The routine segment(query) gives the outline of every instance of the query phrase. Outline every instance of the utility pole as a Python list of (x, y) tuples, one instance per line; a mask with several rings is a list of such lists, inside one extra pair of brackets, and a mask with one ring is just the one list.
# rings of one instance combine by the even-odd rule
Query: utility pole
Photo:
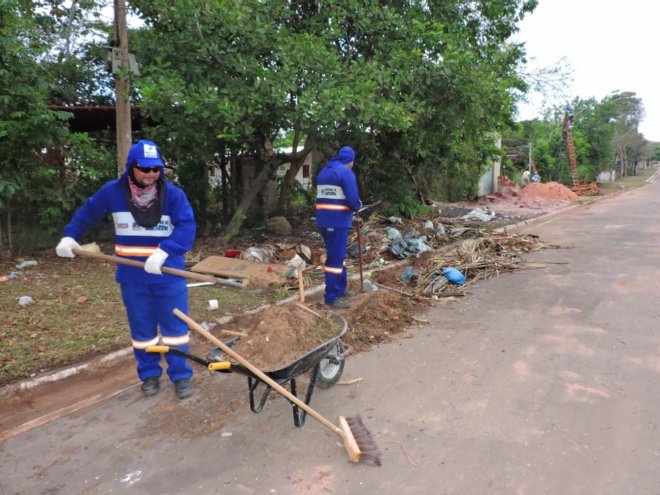
[(114, 0), (115, 13), (115, 45), (113, 49), (113, 58), (117, 57), (120, 61), (118, 71), (114, 73), (116, 89), (116, 130), (117, 152), (117, 163), (118, 177), (124, 172), (125, 162), (132, 140), (130, 96), (130, 72), (127, 20), (126, 0)]

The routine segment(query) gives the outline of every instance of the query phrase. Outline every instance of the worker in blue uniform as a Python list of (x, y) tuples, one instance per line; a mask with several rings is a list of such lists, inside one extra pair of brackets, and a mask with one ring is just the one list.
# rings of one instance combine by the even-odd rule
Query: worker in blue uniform
[[(141, 390), (146, 397), (159, 392), (162, 371), (160, 354), (147, 352), (146, 347), (160, 343), (186, 352), (189, 347), (188, 325), (173, 314), (174, 307), (187, 314), (188, 298), (186, 279), (162, 273), (161, 266), (184, 269), (184, 253), (192, 248), (196, 232), (196, 226), (191, 206), (184, 192), (165, 179), (163, 162), (158, 146), (150, 140), (141, 140), (130, 148), (124, 172), (119, 179), (108, 182), (79, 208), (64, 229), (64, 235), (55, 250), (60, 257), (75, 257), (73, 250), (86, 231), (110, 214), (114, 222), (116, 255), (145, 263), (144, 268), (122, 265), (117, 266), (115, 278), (120, 285), (122, 298), (127, 313), (138, 376), (142, 382)], [(169, 353), (165, 355), (169, 379), (174, 383), (176, 395), (182, 399), (192, 395), (192, 368), (183, 357)]]
[(336, 156), (332, 157), (319, 173), (317, 177), (316, 226), (320, 229), (326, 250), (327, 257), (324, 268), (325, 276), (325, 287), (324, 300), (326, 305), (336, 308), (343, 309), (351, 307), (347, 300), (353, 295), (347, 288), (347, 272), (345, 266), (346, 251), (348, 238), (354, 215), (362, 206), (353, 169), (355, 153), (351, 147), (345, 146), (340, 149)]

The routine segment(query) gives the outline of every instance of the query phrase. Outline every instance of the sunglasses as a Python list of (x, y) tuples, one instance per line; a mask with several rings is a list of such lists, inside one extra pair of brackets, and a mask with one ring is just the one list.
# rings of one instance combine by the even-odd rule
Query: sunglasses
[(148, 173), (150, 172), (155, 173), (160, 172), (162, 167), (155, 166), (153, 167), (143, 167), (135, 165), (135, 169), (143, 173)]

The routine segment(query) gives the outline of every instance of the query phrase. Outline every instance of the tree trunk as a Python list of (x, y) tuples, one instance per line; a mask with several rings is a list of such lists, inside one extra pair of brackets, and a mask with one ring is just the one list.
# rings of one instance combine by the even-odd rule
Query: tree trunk
[(12, 228), (11, 215), (10, 211), (8, 209), (6, 217), (7, 218), (6, 223), (6, 232), (7, 244), (9, 256), (12, 256), (13, 250), (13, 243), (11, 231)]
[[(291, 153), (290, 155), (282, 154), (271, 155), (271, 158), (265, 163), (260, 171), (253, 180), (248, 191), (243, 194), (233, 215), (227, 226), (223, 231), (223, 239), (226, 241), (233, 239), (239, 232), (249, 212), (258, 196), (263, 190), (270, 177), (282, 163), (293, 163), (304, 159), (304, 157), (314, 149), (316, 145), (316, 140), (309, 136), (306, 141), (305, 146), (302, 151)], [(234, 169), (239, 167), (232, 167), (232, 173), (231, 178), (234, 184), (239, 183), (237, 175), (234, 175)]]
[(237, 198), (239, 198), (242, 192), (242, 171), (237, 156), (233, 153), (230, 158), (229, 167), (230, 172), (229, 177), (229, 193), (227, 197), (222, 199), (227, 205), (227, 210), (223, 218), (223, 223), (228, 223), (235, 212), (238, 206)]
[(253, 181), (249, 189), (242, 197), (228, 225), (224, 230), (223, 239), (228, 242), (235, 237), (239, 232), (254, 202), (266, 184), (270, 175), (275, 171), (279, 163), (275, 161), (265, 163)]
[(229, 200), (228, 196), (229, 192), (229, 181), (230, 179), (226, 169), (227, 163), (223, 157), (220, 162), (221, 178), (221, 186), (222, 208), (222, 215), (223, 221), (228, 218), (229, 212)]
[(295, 181), (296, 176), (305, 161), (304, 157), (297, 160), (292, 160), (289, 168), (283, 180), (279, 198), (278, 197), (277, 211), (281, 212), (286, 211), (289, 205), (290, 198), (292, 187)]
[[(302, 163), (304, 162), (304, 156), (297, 160), (291, 159), (289, 168), (284, 178), (276, 209), (281, 212), (286, 210), (289, 203), (290, 194), (293, 183)], [(294, 132), (292, 151), (292, 154), (296, 154), (300, 139), (300, 129), (296, 128)]]

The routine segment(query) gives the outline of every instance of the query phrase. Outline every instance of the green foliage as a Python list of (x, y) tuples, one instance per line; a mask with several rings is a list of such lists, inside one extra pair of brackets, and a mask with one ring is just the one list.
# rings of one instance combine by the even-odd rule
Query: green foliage
[[(636, 129), (642, 109), (640, 100), (632, 93), (622, 93), (599, 101), (592, 99), (582, 100), (577, 98), (571, 103), (574, 113), (572, 135), (576, 157), (578, 178), (580, 182), (591, 182), (595, 180), (599, 172), (613, 169), (616, 154), (632, 159), (649, 156), (651, 150)], [(567, 146), (563, 130), (564, 108), (555, 108), (541, 121), (526, 122), (524, 125), (508, 131), (503, 135), (503, 143), (506, 156), (504, 163), (505, 170), (509, 167), (519, 172), (528, 168), (528, 144), (532, 144), (533, 156), (543, 181), (557, 181), (572, 186), (572, 180), (567, 155)]]
[(652, 143), (650, 153), (651, 157), (653, 160), (660, 161), (660, 143)]
[[(514, 101), (512, 90), (524, 91), (524, 84), (516, 75), (516, 66), (524, 54), (520, 47), (505, 45), (524, 14), (534, 8), (536, 2), (493, 0), (476, 4), (472, 2), (391, 3), (342, 1), (331, 4), (246, 1), (217, 3), (134, 1), (147, 27), (132, 37), (135, 51), (143, 65), (143, 77), (136, 81), (142, 97), (141, 109), (159, 125), (150, 131), (159, 142), (166, 142), (171, 156), (196, 155), (197, 161), (182, 162), (180, 168), (197, 167), (206, 160), (234, 152), (249, 154), (262, 161), (269, 142), (286, 141), (294, 129), (328, 156), (344, 143), (356, 147), (361, 174), (383, 180), (362, 182), (363, 196), (383, 196), (383, 186), (403, 170), (414, 183), (414, 196), (447, 196), (459, 200), (475, 192), (481, 165), (490, 159), (492, 142), (487, 136), (510, 120)], [(185, 184), (196, 192), (191, 181)]]
[[(24, 235), (14, 234), (15, 248), (21, 250), (21, 241), (30, 247), (36, 247), (35, 238), (48, 242), (48, 235), (60, 230), (66, 216), (101, 181), (107, 178), (102, 171), (106, 163), (103, 147), (90, 141), (87, 136), (71, 135), (65, 125), (71, 114), (50, 109), (49, 104), (83, 103), (90, 104), (106, 101), (102, 98), (104, 80), (91, 68), (93, 59), (87, 58), (86, 44), (76, 43), (76, 35), (89, 39), (100, 24), (82, 18), (98, 8), (99, 2), (83, 1), (62, 18), (60, 3), (38, 2), (6, 2), (0, 11), (0, 213), (9, 214), (16, 230), (25, 230)], [(92, 99), (94, 94), (99, 95), (97, 100)]]
[(294, 182), (291, 192), (290, 205), (293, 209), (298, 209), (307, 207), (313, 205), (315, 200), (311, 192), (306, 190), (299, 182), (295, 181)]
[[(227, 240), (237, 234), (244, 220), (254, 217), (256, 189), (242, 188), (252, 178), (233, 168), (229, 189), (219, 208), (208, 185), (207, 164), (249, 157), (256, 163), (256, 176), (274, 175), (277, 164), (290, 162), (270, 149), (304, 143), (327, 159), (343, 144), (357, 149), (356, 171), (363, 199), (389, 201), (396, 214), (412, 216), (423, 212), (425, 199), (458, 201), (476, 195), (479, 176), (497, 154), (493, 133), (504, 134), (503, 164), (506, 173), (515, 178), (528, 167), (526, 147), (530, 143), (543, 180), (570, 181), (562, 128), (563, 109), (556, 109), (544, 119), (510, 130), (514, 107), (528, 86), (517, 73), (525, 56), (524, 47), (509, 42), (521, 19), (538, 5), (536, 0), (432, 1), (393, 2), (344, 0), (332, 3), (249, 0), (220, 2), (137, 0), (130, 5), (145, 23), (130, 33), (131, 49), (140, 63), (141, 77), (133, 79), (134, 99), (148, 128), (143, 133), (160, 144), (166, 159), (176, 167), (178, 181), (185, 188), (201, 223), (216, 210), (235, 214), (232, 220), (224, 219)], [(109, 104), (113, 93), (111, 77), (104, 69), (104, 48), (114, 31), (97, 17), (103, 4), (95, 0), (82, 0), (66, 10), (61, 1), (7, 2), (0, 12), (0, 212), (36, 211), (36, 223), (56, 231), (75, 207), (113, 173), (113, 135), (71, 135), (65, 125), (70, 115), (47, 109), (52, 104)], [(652, 152), (636, 129), (644, 110), (634, 93), (619, 93), (602, 101), (575, 99), (574, 141), (581, 179), (589, 180), (618, 160), (623, 170), (632, 162)], [(294, 190), (288, 206), (298, 207), (312, 202), (305, 192)], [(61, 157), (42, 152), (61, 148)]]

